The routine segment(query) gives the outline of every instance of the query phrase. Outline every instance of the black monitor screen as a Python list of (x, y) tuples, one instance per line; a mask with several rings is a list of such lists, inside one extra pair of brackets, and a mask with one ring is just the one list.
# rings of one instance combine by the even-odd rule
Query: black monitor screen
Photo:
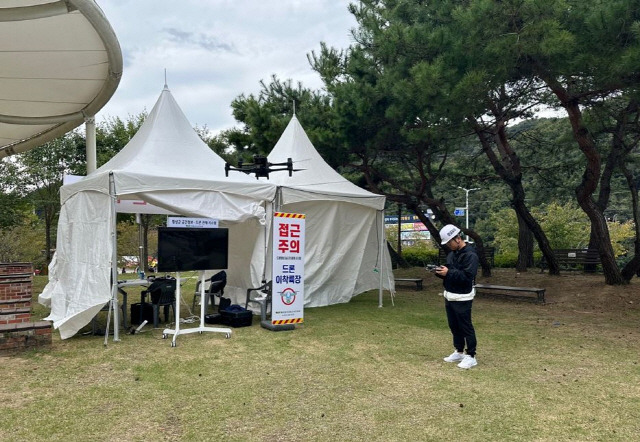
[(159, 227), (158, 232), (158, 272), (223, 269), (228, 269), (228, 228), (189, 228)]

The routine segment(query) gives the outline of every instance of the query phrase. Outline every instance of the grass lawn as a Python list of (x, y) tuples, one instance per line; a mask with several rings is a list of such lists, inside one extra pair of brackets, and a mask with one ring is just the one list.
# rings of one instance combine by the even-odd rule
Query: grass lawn
[[(466, 371), (441, 360), (453, 350), (441, 296), (436, 296), (441, 283), (421, 269), (401, 270), (396, 276), (424, 276), (426, 289), (399, 288), (393, 307), (386, 292), (384, 308), (379, 308), (377, 291), (359, 295), (347, 304), (305, 310), (305, 324), (292, 332), (271, 332), (259, 327), (256, 317), (252, 327), (234, 329), (231, 339), (214, 333), (180, 335), (174, 349), (158, 329), (135, 335), (121, 334), (121, 341), (103, 346), (104, 337), (81, 335), (62, 341), (55, 331), (51, 348), (0, 358), (4, 382), (0, 388), (0, 440), (15, 441), (60, 440), (124, 441), (186, 440), (265, 441), (369, 441), (510, 440), (537, 441), (639, 440), (640, 436), (640, 358), (637, 353), (640, 319), (639, 309), (585, 310), (577, 304), (557, 301), (561, 296), (548, 289), (548, 305), (498, 298), (478, 297), (474, 303), (474, 321), (478, 337), (478, 366)], [(571, 299), (595, 293), (603, 284), (601, 275), (588, 275)], [(640, 283), (635, 282), (626, 289), (625, 302), (640, 303)], [(49, 312), (34, 302), (34, 318), (42, 318)], [(35, 298), (45, 284), (44, 277), (36, 277)], [(556, 282), (541, 274), (537, 283), (551, 286)], [(186, 303), (190, 304), (193, 289), (183, 288)], [(130, 292), (129, 302), (137, 300)]]

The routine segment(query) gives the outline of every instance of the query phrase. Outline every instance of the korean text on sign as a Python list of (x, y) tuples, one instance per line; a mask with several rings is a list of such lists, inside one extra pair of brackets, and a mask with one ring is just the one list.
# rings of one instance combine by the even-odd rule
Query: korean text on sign
[(290, 224), (280, 224), (278, 227), (278, 249), (283, 253), (300, 253), (300, 248), (301, 242), (300, 237), (301, 225), (297, 223), (292, 223)]

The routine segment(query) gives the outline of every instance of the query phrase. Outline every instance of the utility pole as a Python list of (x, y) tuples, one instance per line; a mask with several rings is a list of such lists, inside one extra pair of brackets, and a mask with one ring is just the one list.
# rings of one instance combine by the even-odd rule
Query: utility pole
[[(468, 231), (469, 225), (469, 194), (471, 191), (475, 191), (481, 189), (479, 188), (473, 188), (469, 189), (458, 186), (456, 186), (456, 187), (465, 191), (465, 196), (466, 200), (465, 208), (466, 224), (465, 226)], [(467, 243), (469, 240), (469, 236), (465, 233)]]

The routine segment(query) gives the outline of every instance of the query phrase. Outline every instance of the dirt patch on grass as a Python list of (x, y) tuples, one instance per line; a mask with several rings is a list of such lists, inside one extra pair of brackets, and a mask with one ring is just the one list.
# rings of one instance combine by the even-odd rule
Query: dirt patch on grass
[[(603, 274), (588, 274), (580, 272), (567, 272), (557, 276), (551, 276), (546, 273), (540, 273), (536, 268), (526, 272), (517, 272), (513, 269), (494, 268), (490, 277), (477, 276), (477, 283), (521, 287), (530, 287), (543, 288), (547, 291), (545, 296), (547, 309), (568, 314), (595, 314), (617, 316), (622, 313), (640, 315), (640, 279), (634, 277), (629, 285), (618, 286), (606, 285)], [(394, 269), (394, 277), (419, 277), (424, 279), (424, 290), (442, 290), (441, 281), (422, 268)], [(507, 295), (494, 297), (506, 301), (520, 299)], [(398, 287), (399, 290), (412, 290), (406, 287)], [(532, 300), (536, 297), (532, 295)]]
[(556, 310), (609, 313), (616, 313), (633, 311), (640, 312), (640, 281), (635, 277), (630, 284), (622, 286), (613, 286), (605, 284), (603, 274), (587, 274), (580, 272), (569, 272), (556, 276), (552, 276), (538, 271), (518, 272), (512, 269), (493, 269), (491, 277), (478, 277), (478, 283), (546, 288), (545, 299), (550, 308)]

